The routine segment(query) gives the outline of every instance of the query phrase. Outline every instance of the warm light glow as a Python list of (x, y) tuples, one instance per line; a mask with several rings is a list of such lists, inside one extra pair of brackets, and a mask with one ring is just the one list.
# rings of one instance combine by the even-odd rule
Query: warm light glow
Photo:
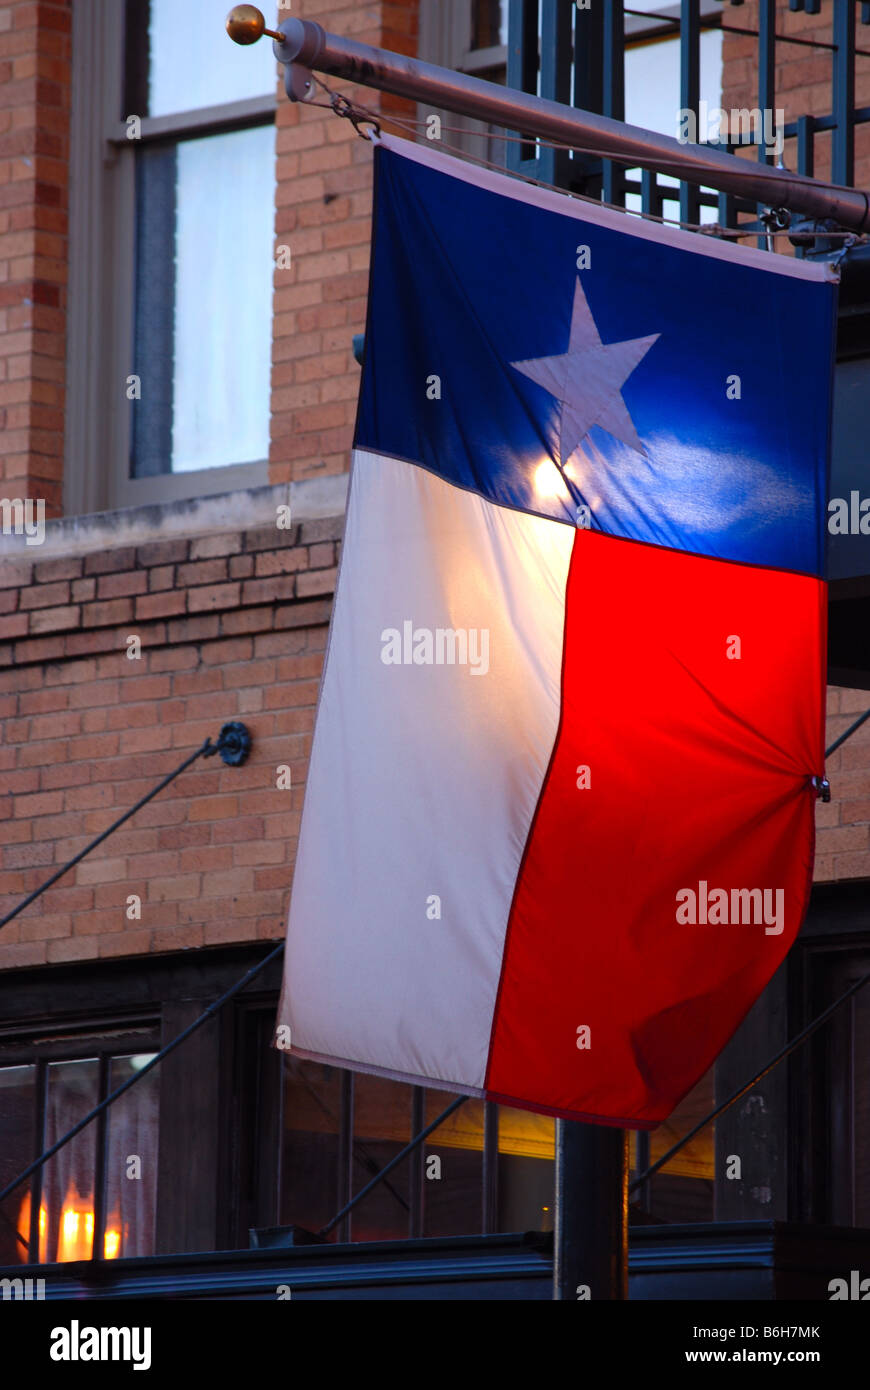
[(551, 459), (545, 459), (536, 469), (534, 475), (534, 489), (540, 498), (557, 498), (566, 501), (570, 500), (570, 495), (561, 474)]
[[(94, 1211), (89, 1199), (81, 1199), (75, 1184), (71, 1183), (60, 1215), (57, 1262), (92, 1258), (95, 1224)], [(104, 1235), (104, 1259), (115, 1259), (121, 1255), (122, 1236), (119, 1212), (113, 1212)], [(41, 1204), (39, 1214), (39, 1263), (48, 1261), (47, 1243), (48, 1215), (45, 1205)], [(22, 1199), (17, 1226), (19, 1234), (27, 1241), (30, 1237), (30, 1192)], [(28, 1257), (28, 1251), (19, 1242), (19, 1258), (26, 1264)], [(127, 1230), (126, 1225), (123, 1232), (126, 1238)]]
[[(21, 1201), (17, 1226), (18, 1233), (25, 1241), (30, 1242), (30, 1224), (31, 1198), (29, 1190)], [(39, 1211), (38, 1225), (39, 1237), (39, 1247), (38, 1258), (40, 1263), (44, 1263), (46, 1259), (47, 1212), (43, 1203)], [(17, 1245), (19, 1258), (22, 1263), (28, 1263), (29, 1250), (19, 1241)]]
[(92, 1254), (94, 1220), (90, 1198), (81, 1198), (75, 1183), (71, 1181), (66, 1196), (61, 1213), (57, 1258), (58, 1262), (77, 1260), (90, 1259)]

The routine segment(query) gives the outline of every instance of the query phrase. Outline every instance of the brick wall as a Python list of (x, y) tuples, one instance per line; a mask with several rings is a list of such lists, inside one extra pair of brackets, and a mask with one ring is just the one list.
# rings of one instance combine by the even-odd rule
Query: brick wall
[[(228, 768), (217, 758), (200, 760), (2, 932), (0, 968), (100, 956), (123, 955), (283, 936), (303, 787), (339, 546), (340, 521), (311, 521), (284, 532), (273, 526), (237, 534), (178, 539), (70, 558), (0, 562), (0, 788), (0, 917), (134, 803), (227, 721), (240, 718), (253, 734), (253, 752), (244, 767)], [(141, 920), (126, 919), (127, 898), (141, 897)], [(127, 638), (141, 637), (141, 660), (127, 659)], [(292, 790), (277, 788), (278, 767), (291, 767)]]
[[(831, 88), (833, 53), (831, 49), (778, 43), (775, 77), (776, 107), (784, 110), (786, 123), (803, 114), (827, 115), (831, 113)], [(757, 102), (757, 38), (726, 33), (723, 40), (723, 106), (726, 110), (756, 107)], [(816, 16), (789, 9), (788, 0), (778, 0), (776, 7), (776, 30), (778, 35), (832, 43), (832, 0), (825, 0)], [(758, 0), (748, 0), (743, 6), (723, 5), (723, 28), (732, 26), (754, 30), (758, 28)], [(870, 186), (870, 126), (856, 128), (856, 186)], [(831, 171), (831, 136), (823, 134), (815, 138), (815, 178), (829, 179)], [(870, 58), (858, 57), (856, 61), (856, 106), (870, 105)], [(796, 140), (788, 140), (785, 146), (783, 160), (789, 169), (797, 170)], [(870, 51), (870, 26), (856, 26), (856, 48)]]
[(0, 0), (0, 438), (0, 497), (44, 498), (49, 517), (61, 511), (65, 372), (65, 321), (70, 91), (71, 0)]
[[(346, 472), (353, 433), (360, 373), (352, 351), (353, 336), (364, 331), (367, 299), (372, 188), (372, 146), (347, 122), (330, 111), (281, 99), (277, 116), (277, 243), (291, 246), (292, 266), (275, 274), (272, 406), (271, 481), (275, 483), (327, 473)], [(301, 0), (297, 13), (355, 41), (416, 55), (417, 7), (412, 3), (359, 4), (357, 0)], [(331, 78), (327, 85), (372, 109), (386, 113), (414, 114), (408, 103)]]
[[(816, 815), (817, 837), (814, 877), (818, 881), (864, 878), (870, 876), (870, 722), (867, 723), (827, 760), (827, 774), (833, 791), (830, 804), (817, 803)], [(827, 746), (848, 728), (870, 705), (870, 691), (830, 687), (828, 693)]]
[[(814, 876), (817, 882), (870, 876), (870, 724), (860, 730), (828, 760), (827, 773), (832, 785), (832, 802), (816, 804), (817, 843)], [(776, 106), (784, 110), (786, 123), (804, 113), (823, 115), (831, 113), (832, 51), (778, 43), (775, 80)], [(753, 108), (757, 103), (757, 38), (726, 33), (723, 40), (723, 108)], [(818, 16), (789, 10), (788, 0), (778, 0), (776, 34), (832, 42), (831, 3), (824, 3)], [(833, 742), (870, 704), (870, 692), (830, 687), (828, 693), (827, 745)], [(743, 7), (723, 6), (723, 25), (758, 30), (758, 0), (748, 0)], [(856, 131), (856, 184), (867, 187), (870, 182), (870, 129)], [(870, 59), (858, 59), (856, 67), (856, 105), (870, 104)], [(820, 135), (815, 142), (815, 176), (830, 178), (830, 136)], [(796, 141), (787, 141), (783, 158), (788, 168), (797, 169)], [(870, 50), (870, 27), (857, 26), (857, 47)], [(780, 252), (788, 246), (784, 241), (779, 244)]]

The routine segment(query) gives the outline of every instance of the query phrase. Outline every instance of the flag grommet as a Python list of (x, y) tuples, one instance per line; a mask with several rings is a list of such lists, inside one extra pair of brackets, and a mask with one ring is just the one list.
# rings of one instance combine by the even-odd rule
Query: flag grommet
[(816, 791), (818, 797), (823, 802), (827, 803), (831, 801), (831, 791), (830, 784), (827, 778), (815, 776), (811, 778), (811, 784)]

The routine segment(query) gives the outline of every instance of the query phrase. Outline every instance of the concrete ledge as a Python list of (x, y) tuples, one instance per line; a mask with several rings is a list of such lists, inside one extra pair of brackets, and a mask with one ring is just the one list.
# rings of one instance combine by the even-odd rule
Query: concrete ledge
[(268, 486), (89, 515), (46, 521), (42, 544), (28, 544), (26, 535), (0, 534), (0, 557), (7, 559), (26, 559), (36, 562), (55, 557), (139, 545), (155, 540), (248, 530), (274, 522), (278, 506), (290, 504), (293, 524), (343, 515), (345, 509), (349, 474), (325, 476), (287, 484)]

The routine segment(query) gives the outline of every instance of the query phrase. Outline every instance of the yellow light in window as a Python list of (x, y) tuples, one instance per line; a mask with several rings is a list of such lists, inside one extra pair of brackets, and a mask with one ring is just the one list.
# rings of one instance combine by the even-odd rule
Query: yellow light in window
[(92, 1254), (94, 1222), (91, 1196), (81, 1197), (75, 1184), (71, 1180), (63, 1206), (60, 1219), (57, 1258), (59, 1262), (84, 1259), (90, 1259)]
[(107, 1229), (105, 1233), (104, 1244), (104, 1258), (111, 1259), (117, 1258), (120, 1250), (121, 1240), (120, 1231), (113, 1229)]

